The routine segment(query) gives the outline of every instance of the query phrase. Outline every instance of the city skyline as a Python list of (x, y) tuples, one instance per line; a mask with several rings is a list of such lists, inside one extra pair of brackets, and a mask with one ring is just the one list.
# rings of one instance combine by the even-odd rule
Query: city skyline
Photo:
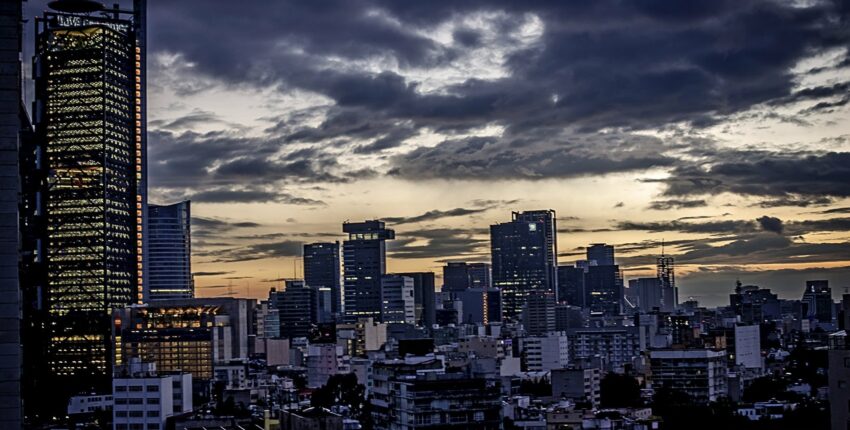
[[(244, 2), (237, 5), (183, 1), (149, 5), (149, 170), (151, 203), (170, 204), (190, 198), (193, 208), (193, 268), (198, 296), (219, 296), (233, 289), (241, 296), (263, 297), (278, 278), (303, 277), (299, 258), (304, 243), (343, 240), (341, 222), (380, 219), (398, 234), (387, 246), (387, 273), (440, 271), (445, 261), (489, 262), (488, 225), (509, 221), (511, 211), (554, 209), (558, 216), (559, 263), (568, 265), (581, 258), (587, 245), (604, 242), (615, 246), (626, 279), (653, 275), (663, 239), (666, 254), (675, 257), (680, 301), (692, 296), (708, 306), (724, 303), (737, 278), (798, 299), (807, 279), (829, 279), (837, 295), (850, 285), (850, 189), (846, 95), (850, 63), (839, 23), (842, 12), (823, 2), (801, 7), (759, 2), (705, 3), (684, 10), (671, 5), (602, 12), (603, 6), (434, 3), (427, 11), (414, 5), (362, 1), (315, 9), (304, 4)], [(197, 35), (231, 25), (241, 26), (218, 44)], [(25, 19), (41, 14), (45, 1), (26, 2)], [(24, 59), (32, 58), (32, 26), (26, 25)]]

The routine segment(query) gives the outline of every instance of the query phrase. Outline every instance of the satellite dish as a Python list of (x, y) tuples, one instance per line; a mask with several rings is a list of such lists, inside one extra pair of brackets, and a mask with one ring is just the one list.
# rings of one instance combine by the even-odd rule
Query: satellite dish
[(92, 0), (55, 0), (48, 3), (48, 7), (60, 12), (73, 13), (89, 13), (99, 11), (104, 9), (103, 4)]

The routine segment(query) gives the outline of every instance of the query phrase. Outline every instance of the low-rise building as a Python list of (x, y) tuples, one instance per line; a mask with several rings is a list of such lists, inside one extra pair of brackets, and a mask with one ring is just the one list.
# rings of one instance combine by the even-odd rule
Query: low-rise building
[(664, 349), (650, 351), (651, 380), (652, 388), (656, 389), (665, 388), (681, 391), (686, 393), (696, 401), (706, 403), (710, 401), (715, 401), (727, 393), (727, 363), (725, 351), (708, 349)]
[(119, 368), (113, 380), (113, 430), (132, 430), (136, 429), (153, 430), (165, 429), (166, 420), (172, 416), (190, 413), (193, 407), (192, 398), (192, 375), (188, 373), (158, 374), (154, 363), (144, 363), (134, 359), (129, 364)]

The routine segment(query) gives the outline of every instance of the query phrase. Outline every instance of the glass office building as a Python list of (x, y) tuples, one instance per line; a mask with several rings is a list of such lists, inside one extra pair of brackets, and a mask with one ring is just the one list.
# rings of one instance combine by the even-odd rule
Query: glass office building
[(146, 298), (150, 300), (185, 298), (194, 298), (194, 288), (191, 269), (191, 222), (190, 201), (184, 201), (170, 205), (149, 205), (148, 214), (148, 279), (146, 291)]
[(25, 190), (34, 194), (33, 217), (39, 225), (33, 247), (45, 275), (37, 281), (39, 310), (45, 329), (43, 336), (47, 376), (68, 393), (109, 390), (112, 364), (111, 310), (143, 302), (146, 279), (145, 241), (146, 227), (144, 22), (144, 1), (136, 0), (132, 11), (113, 9), (84, 11), (63, 9), (63, 1), (52, 4), (58, 11), (46, 13), (36, 20), (36, 41), (33, 71), (35, 90), (33, 113), (36, 145), (32, 164), (24, 167), (24, 181), (33, 185)]

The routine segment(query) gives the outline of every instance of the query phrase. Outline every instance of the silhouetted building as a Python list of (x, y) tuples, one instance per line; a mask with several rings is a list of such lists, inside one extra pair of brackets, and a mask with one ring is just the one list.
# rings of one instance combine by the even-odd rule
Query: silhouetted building
[(550, 292), (530, 295), (527, 300), (523, 312), (523, 325), (525, 329), (525, 333), (530, 336), (539, 336), (556, 329), (556, 308), (555, 294)]
[(194, 287), (191, 269), (191, 224), (190, 201), (184, 201), (179, 203), (165, 206), (159, 205), (149, 205), (148, 232), (148, 258), (149, 280), (146, 290), (150, 300), (181, 298), (194, 298)]
[(531, 294), (548, 291), (554, 292), (556, 287), (555, 272), (550, 250), (546, 247), (552, 245), (550, 230), (554, 225), (554, 219), (547, 221), (547, 217), (536, 215), (525, 216), (519, 213), (514, 213), (512, 222), (490, 225), (493, 286), (501, 290), (503, 302), (503, 314), (506, 319), (515, 320), (519, 317), (527, 298)]
[(608, 265), (604, 266), (589, 266), (585, 277), (586, 299), (587, 306), (591, 312), (612, 316), (620, 314), (622, 310), (623, 290), (623, 284), (621, 274), (618, 266), (614, 265)]
[(815, 322), (823, 324), (828, 324), (832, 322), (833, 318), (834, 305), (831, 294), (831, 289), (828, 284), (828, 280), (810, 280), (806, 282), (806, 288), (802, 297), (802, 301), (805, 307), (806, 317)]
[[(37, 162), (23, 169), (25, 174), (42, 180), (24, 180), (36, 186), (25, 191), (35, 193), (35, 205), (43, 214), (45, 226), (39, 247), (43, 260), (45, 277), (40, 300), (49, 332), (40, 338), (46, 342), (46, 369), (52, 379), (53, 399), (64, 404), (69, 395), (82, 391), (108, 392), (111, 388), (113, 345), (111, 339), (111, 311), (143, 300), (147, 281), (147, 270), (146, 127), (144, 0), (135, 0), (133, 11), (114, 10), (107, 14), (48, 12), (36, 20), (36, 42), (33, 70), (35, 85), (33, 116), (37, 145), (33, 150)], [(64, 9), (62, 2), (54, 2), (53, 7)]]
[(414, 304), (415, 324), (426, 327), (431, 327), (435, 322), (435, 274), (432, 272), (410, 272), (406, 273), (398, 273), (398, 275), (411, 278), (414, 283)]
[(270, 291), (269, 296), (270, 305), (278, 310), (280, 325), (280, 337), (289, 338), (307, 337), (313, 325), (319, 323), (319, 297), (315, 288), (305, 285), (304, 280), (286, 280), (284, 291)]
[(585, 269), (580, 267), (570, 266), (558, 266), (558, 300), (574, 306), (582, 307), (586, 307), (585, 276)]
[(450, 293), (463, 291), (469, 288), (487, 288), (491, 287), (490, 265), (486, 263), (448, 262), (443, 268), (443, 287), (441, 291)]
[(557, 252), (558, 252), (557, 239), (556, 212), (550, 208), (549, 210), (538, 210), (519, 212), (513, 212), (513, 221), (539, 222), (543, 223), (544, 228), (545, 246), (545, 257), (548, 269), (547, 278), (547, 289), (557, 294)]
[(0, 309), (0, 384), (0, 428), (20, 429), (22, 425), (21, 379), (22, 365), (21, 336), (21, 294), (18, 270), (19, 259), (18, 210), (20, 186), (19, 177), (19, 146), (23, 146), (24, 133), (29, 134), (29, 123), (21, 103), (21, 70), (20, 55), (22, 43), (22, 1), (10, 1), (0, 4), (0, 96), (0, 170), (2, 177), (0, 184), (0, 228), (0, 293), (3, 297)]
[(654, 309), (662, 310), (663, 297), (661, 282), (659, 278), (637, 278), (629, 281), (629, 288), (636, 290), (638, 299), (638, 306), (641, 311), (648, 312)]
[(500, 290), (493, 288), (471, 288), (458, 294), (457, 300), (461, 302), (461, 311), (460, 322), (466, 324), (487, 324), (501, 321), (501, 294)]
[(381, 278), (386, 272), (386, 246), (385, 241), (396, 238), (393, 230), (385, 228), (385, 224), (378, 220), (372, 220), (356, 223), (343, 223), (343, 231), (350, 236), (343, 244), (344, 287), (345, 302), (344, 306), (345, 318), (348, 322), (353, 322), (360, 318), (372, 317), (376, 320), (380, 320), (381, 314)]
[(730, 305), (735, 314), (740, 318), (741, 323), (746, 324), (760, 324), (764, 322), (781, 319), (781, 313), (780, 302), (777, 295), (772, 293), (770, 289), (761, 289), (757, 286), (750, 285), (744, 286), (738, 281), (736, 284), (735, 293), (730, 295)]
[(593, 244), (587, 248), (586, 252), (588, 261), (595, 261), (597, 266), (611, 266), (615, 264), (614, 246), (602, 243), (600, 244)]
[(330, 292), (330, 312), (335, 316), (340, 314), (342, 310), (339, 242), (329, 242), (327, 243), (317, 243), (305, 244), (303, 247), (303, 264), (304, 280), (307, 285), (321, 290), (327, 288)]

